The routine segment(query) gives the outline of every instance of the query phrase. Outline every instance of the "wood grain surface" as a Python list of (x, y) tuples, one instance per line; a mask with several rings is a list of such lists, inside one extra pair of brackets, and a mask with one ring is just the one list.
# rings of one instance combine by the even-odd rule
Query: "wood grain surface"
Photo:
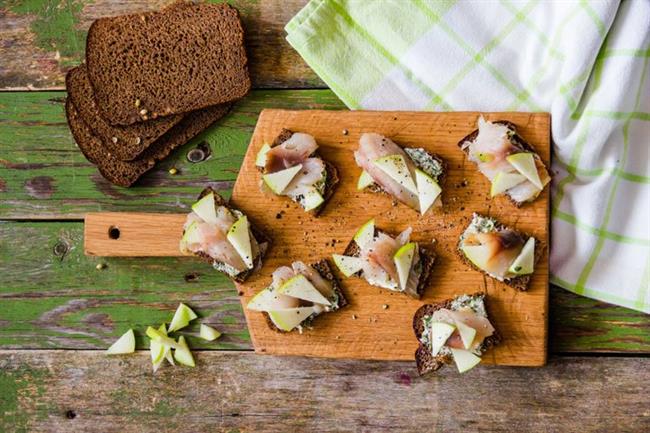
[[(284, 40), (283, 25), (307, 0), (230, 0), (242, 13), (254, 86), (259, 89), (237, 104), (228, 117), (180, 149), (129, 190), (112, 186), (84, 159), (71, 138), (63, 112), (64, 92), (41, 90), (63, 88), (64, 73), (83, 60), (86, 29), (95, 18), (156, 9), (174, 0), (9, 0), (0, 2), (0, 345), (0, 356), (0, 432), (109, 432), (188, 431), (261, 432), (270, 431), (423, 431), (423, 427), (438, 432), (495, 431), (508, 432), (640, 432), (650, 430), (646, 385), (650, 350), (650, 315), (575, 295), (557, 287), (550, 286), (549, 350), (556, 355), (543, 370), (480, 366), (462, 377), (450, 367), (431, 377), (416, 378), (412, 362), (373, 362), (264, 357), (230, 350), (253, 348), (234, 285), (202, 261), (185, 258), (108, 258), (83, 255), (83, 217), (87, 212), (108, 211), (185, 213), (203, 186), (210, 185), (229, 196), (260, 111), (268, 107), (292, 109), (343, 109), (343, 105), (330, 90), (295, 90), (325, 86)], [(104, 349), (128, 328), (135, 328), (138, 348), (148, 348), (142, 332), (146, 326), (169, 320), (179, 301), (187, 302), (207, 322), (225, 333), (213, 344), (198, 338), (197, 323), (183, 330), (198, 360), (198, 369), (165, 369), (152, 377), (147, 353), (113, 359), (94, 349)], [(185, 155), (199, 145), (209, 148), (209, 157), (202, 162), (190, 163)], [(37, 90), (41, 92), (5, 92), (1, 90)], [(174, 176), (167, 171), (173, 167), (179, 170)]]
[[(85, 41), (87, 30), (94, 20), (103, 17), (157, 10), (176, 0), (85, 0), (11, 1), (0, 1), (0, 57), (2, 65), (0, 69), (0, 90), (43, 90), (64, 89), (65, 72), (83, 61), (85, 57)], [(255, 88), (301, 88), (326, 87), (323, 83), (286, 41), (284, 25), (306, 4), (307, 0), (228, 0), (240, 13), (244, 28), (251, 77)], [(225, 0), (209, 0), (215, 4)]]
[(412, 363), (327, 360), (260, 356), (242, 352), (196, 352), (197, 368), (162, 368), (155, 376), (151, 373), (149, 353), (141, 353), (121, 357), (110, 357), (98, 352), (78, 351), (0, 351), (0, 383), (3, 387), (0, 403), (0, 431), (134, 433), (169, 431), (200, 432), (369, 432), (423, 432), (450, 433), (483, 432), (642, 433), (650, 429), (646, 379), (650, 361), (646, 358), (551, 358), (546, 369), (530, 369), (481, 366), (463, 375), (448, 367), (429, 377), (416, 377)]
[[(206, 321), (225, 334), (213, 344), (198, 338), (198, 327), (195, 322), (183, 332), (192, 348), (219, 349), (253, 349), (235, 286), (231, 282), (200, 259), (186, 258), (130, 258), (85, 256), (83, 250), (83, 222), (54, 222), (24, 221), (20, 222), (0, 222), (0, 300), (0, 347), (17, 349), (76, 349), (85, 350), (106, 348), (129, 327), (141, 331), (148, 326), (169, 320), (179, 302), (187, 302)], [(650, 315), (577, 296), (565, 290), (551, 286), (549, 321), (549, 349), (551, 353), (650, 353)], [(147, 344), (141, 333), (136, 332), (138, 348), (146, 348)]]
[[(489, 199), (489, 183), (457, 146), (460, 140), (475, 129), (479, 113), (444, 113), (264, 110), (261, 114), (234, 188), (231, 203), (241, 209), (274, 240), (261, 271), (240, 286), (243, 306), (254, 295), (269, 284), (272, 270), (296, 260), (311, 263), (343, 251), (355, 232), (366, 221), (374, 217), (378, 227), (395, 235), (410, 226), (414, 229), (412, 238), (433, 250), (438, 256), (430, 282), (421, 301), (396, 293), (370, 286), (363, 279), (349, 278), (343, 281), (344, 291), (351, 304), (341, 311), (323, 315), (314, 321), (314, 329), (287, 334), (275, 332), (268, 327), (262, 314), (244, 309), (255, 348), (260, 353), (345, 358), (396, 360), (413, 359), (417, 343), (411, 325), (414, 312), (424, 303), (438, 302), (465, 293), (486, 292), (492, 321), (503, 336), (502, 344), (482, 357), (486, 363), (537, 366), (545, 364), (548, 309), (548, 270), (546, 253), (538, 264), (528, 292), (522, 293), (472, 270), (455, 256), (458, 238), (475, 212), (496, 217), (502, 223), (530, 234), (548, 245), (548, 215), (549, 193), (547, 188), (535, 202), (517, 209), (505, 198)], [(395, 206), (388, 196), (356, 191), (356, 181), (361, 171), (354, 161), (353, 153), (363, 132), (377, 132), (389, 137), (402, 146), (421, 147), (441, 157), (448, 165), (442, 196), (443, 206), (420, 217), (419, 213), (401, 204)], [(319, 154), (337, 167), (341, 181), (334, 194), (318, 218), (311, 217), (286, 198), (262, 192), (260, 188), (260, 175), (253, 161), (263, 143), (272, 141), (283, 128), (309, 133), (319, 142)], [(523, 137), (535, 147), (547, 165), (550, 158), (550, 117), (546, 114), (516, 113), (485, 113), (490, 120), (506, 119), (516, 123)]]
[[(328, 90), (258, 90), (239, 102), (225, 119), (176, 152), (133, 189), (116, 188), (103, 179), (77, 149), (67, 127), (62, 106), (66, 94), (61, 92), (0, 92), (0, 196), (0, 248), (0, 294), (4, 306), (0, 310), (0, 344), (9, 348), (66, 348), (95, 349), (106, 347), (128, 327), (150, 325), (166, 318), (180, 301), (187, 301), (228, 332), (225, 342), (219, 339), (218, 348), (250, 348), (250, 341), (235, 288), (229, 281), (198, 260), (159, 258), (138, 259), (89, 257), (83, 255), (83, 224), (79, 222), (87, 212), (105, 211), (186, 213), (203, 186), (211, 185), (228, 197), (249, 142), (259, 113), (265, 107), (320, 109), (341, 109), (343, 104)], [(562, 289), (551, 287), (550, 348), (553, 353), (650, 353), (650, 315), (575, 295)], [(185, 155), (200, 144), (208, 145), (211, 157), (198, 163), (189, 162)], [(61, 242), (70, 246), (65, 255), (54, 254), (54, 246)], [(169, 167), (178, 167), (179, 173), (173, 176), (168, 173)], [(201, 348), (204, 343), (198, 338), (190, 344)], [(96, 264), (107, 264), (106, 268), (97, 271)]]
[[(185, 145), (177, 149), (164, 161), (144, 176), (134, 187), (129, 189), (118, 187), (105, 180), (93, 165), (86, 160), (76, 146), (68, 128), (63, 107), (66, 95), (62, 92), (0, 92), (0, 218), (7, 220), (39, 219), (82, 220), (87, 212), (105, 211), (154, 212), (186, 212), (204, 186), (209, 185), (229, 196), (258, 117), (261, 110), (268, 107), (311, 109), (343, 109), (343, 104), (330, 90), (256, 90), (236, 104), (228, 115)], [(208, 157), (204, 161), (192, 162), (188, 160), (187, 154), (202, 144), (208, 151)], [(175, 175), (168, 173), (171, 167), (178, 169)]]

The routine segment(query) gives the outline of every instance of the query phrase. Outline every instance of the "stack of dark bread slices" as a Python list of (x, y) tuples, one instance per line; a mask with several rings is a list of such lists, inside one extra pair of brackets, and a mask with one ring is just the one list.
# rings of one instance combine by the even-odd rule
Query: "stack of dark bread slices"
[(77, 144), (88, 160), (97, 166), (101, 174), (113, 184), (129, 187), (158, 162), (226, 114), (234, 101), (246, 95), (251, 86), (248, 72), (243, 30), (237, 10), (226, 4), (199, 4), (180, 1), (160, 11), (100, 19), (93, 23), (87, 35), (86, 63), (69, 71), (66, 78), (67, 93), (66, 112), (69, 126)]

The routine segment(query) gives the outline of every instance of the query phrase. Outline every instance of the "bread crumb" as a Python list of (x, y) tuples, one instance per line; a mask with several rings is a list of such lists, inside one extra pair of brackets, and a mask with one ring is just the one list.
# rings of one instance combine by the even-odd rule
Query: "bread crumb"
[(354, 320), (358, 319), (357, 318), (356, 314), (352, 314), (352, 319)]
[(111, 140), (115, 145), (118, 141), (118, 138), (114, 136), (111, 139)]
[(178, 170), (174, 167), (173, 167), (169, 169), (169, 174), (172, 175), (176, 175), (178, 172)]
[(141, 109), (143, 110), (140, 110), (139, 114), (142, 116), (144, 116), (149, 112), (145, 109)]
[(141, 103), (140, 99), (136, 99), (134, 104), (136, 108), (140, 107)]
[(387, 304), (383, 304), (382, 307), (384, 310), (388, 309), (389, 307), (389, 305)]
[(99, 270), (101, 270), (106, 268), (106, 265), (103, 263), (99, 263), (96, 265), (96, 269)]
[(347, 129), (343, 129), (342, 131), (343, 135), (348, 135), (349, 131)]
[(139, 145), (141, 143), (141, 139), (140, 137), (136, 137), (135, 142), (136, 145)]

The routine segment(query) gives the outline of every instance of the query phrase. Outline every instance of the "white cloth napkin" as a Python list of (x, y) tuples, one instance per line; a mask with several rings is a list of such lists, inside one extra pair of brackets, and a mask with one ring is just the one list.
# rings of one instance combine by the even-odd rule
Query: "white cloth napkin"
[(313, 0), (286, 25), (287, 39), (328, 85), (351, 109), (408, 110), (549, 111), (552, 115), (553, 158), (551, 274), (552, 282), (576, 293), (650, 313), (650, 86), (648, 82), (648, 62), (650, 55), (650, 1), (537, 1)]

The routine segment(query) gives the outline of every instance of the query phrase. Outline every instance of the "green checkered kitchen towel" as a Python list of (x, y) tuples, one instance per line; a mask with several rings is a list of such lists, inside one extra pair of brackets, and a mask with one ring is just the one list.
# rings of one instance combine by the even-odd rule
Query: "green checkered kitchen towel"
[(351, 109), (406, 110), (551, 111), (554, 148), (552, 196), (552, 224), (551, 271), (553, 283), (583, 295), (650, 313), (650, 193), (649, 150), (650, 142), (650, 87), (648, 83), (648, 60), (650, 56), (650, 0), (613, 1), (518, 1), (334, 0), (312, 0), (286, 25), (287, 40), (316, 72)]

